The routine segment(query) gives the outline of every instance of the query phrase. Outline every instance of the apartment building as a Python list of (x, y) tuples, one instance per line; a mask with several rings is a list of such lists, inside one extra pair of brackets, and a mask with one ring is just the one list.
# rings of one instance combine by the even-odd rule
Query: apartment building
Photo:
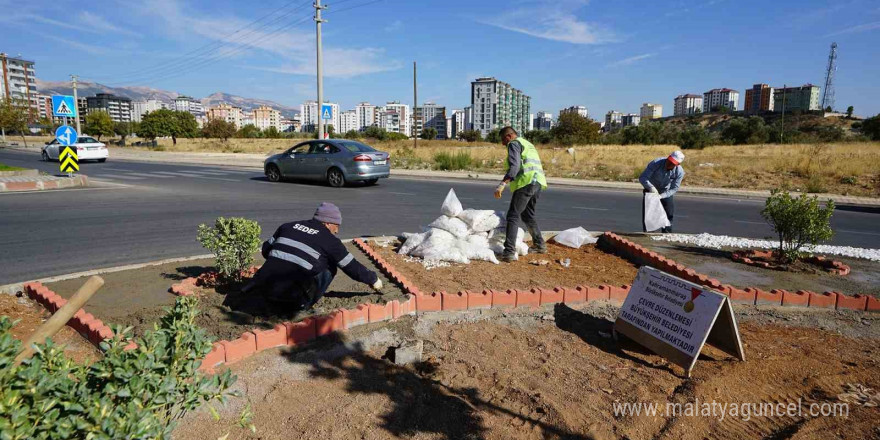
[(577, 114), (587, 119), (589, 116), (587, 108), (584, 106), (572, 106), (567, 108), (559, 110), (559, 116), (564, 114), (571, 113)]
[[(302, 131), (307, 132), (315, 132), (317, 129), (318, 121), (320, 110), (316, 100), (306, 100), (300, 107), (300, 113), (302, 124)], [(338, 129), (341, 125), (339, 107), (337, 103), (333, 103), (325, 102), (324, 105), (330, 105), (332, 114), (331, 119), (322, 121), (326, 124), (333, 125), (335, 131), (339, 131)]]
[(188, 96), (181, 95), (174, 99), (173, 109), (177, 111), (189, 112), (198, 118), (205, 115), (204, 107), (200, 101)]
[(507, 126), (511, 126), (521, 134), (527, 130), (530, 111), (530, 97), (509, 84), (492, 77), (481, 77), (471, 82), (471, 105), (473, 113), (473, 129), (480, 131), (482, 136), (486, 137), (492, 130)]
[(820, 87), (810, 84), (794, 87), (784, 87), (775, 89), (773, 98), (775, 111), (779, 112), (783, 111), (787, 112), (798, 111), (816, 111), (821, 110), (820, 99)]
[(775, 89), (766, 84), (754, 84), (751, 88), (746, 90), (745, 94), (744, 111), (748, 114), (757, 114), (765, 112), (771, 112), (775, 109), (774, 97)]
[(622, 113), (614, 110), (610, 110), (612, 111), (607, 112), (605, 118), (605, 123), (603, 127), (604, 131), (610, 131), (614, 129), (622, 126)]
[(146, 113), (153, 112), (161, 109), (165, 109), (169, 108), (168, 104), (154, 99), (143, 101), (132, 101), (132, 121), (137, 122), (141, 122), (143, 117)]
[(356, 130), (362, 131), (371, 126), (377, 126), (378, 122), (377, 117), (379, 113), (377, 107), (367, 102), (361, 102), (355, 108), (357, 124)]
[(467, 117), (466, 113), (466, 109), (461, 109), (457, 110), (453, 110), (448, 122), (449, 133), (450, 133), (449, 137), (453, 139), (457, 138), (459, 133), (469, 129), (466, 124)]
[(707, 113), (711, 111), (716, 111), (722, 108), (727, 108), (732, 111), (738, 111), (739, 92), (738, 91), (726, 88), (722, 88), (718, 89), (713, 89), (703, 93), (703, 105), (702, 112)]
[(111, 118), (114, 122), (131, 122), (132, 118), (131, 107), (131, 99), (126, 97), (122, 97), (104, 93), (100, 93), (95, 96), (86, 98), (87, 112), (90, 113), (97, 111), (103, 111), (109, 114)]
[(39, 103), (37, 99), (36, 75), (33, 61), (28, 61), (20, 57), (11, 57), (4, 53), (0, 53), (0, 100), (9, 99), (19, 100), (28, 102), (30, 110), (30, 119), (33, 121), (39, 117)]
[(553, 124), (553, 114), (542, 111), (538, 111), (533, 121), (532, 126), (534, 130), (548, 131), (552, 128)]
[[(223, 120), (234, 125), (236, 129), (240, 129), (242, 126), (242, 117), (243, 113), (241, 108), (225, 103), (220, 103), (219, 105), (209, 108), (206, 113), (206, 119), (216, 119)], [(279, 121), (279, 128), (281, 125)]]
[(37, 114), (38, 118), (43, 119), (53, 120), (54, 110), (51, 96), (46, 95), (42, 94), (36, 94), (36, 100), (38, 112)]
[(416, 119), (415, 136), (420, 136), (423, 130), (427, 128), (434, 128), (437, 132), (437, 139), (447, 139), (447, 129), (446, 125), (447, 119), (445, 106), (440, 106), (433, 102), (427, 102), (421, 106), (415, 108), (415, 114)]
[(640, 124), (641, 118), (639, 114), (632, 113), (624, 115), (621, 115), (620, 122), (620, 127), (637, 126)]
[(693, 94), (684, 94), (676, 97), (674, 101), (674, 116), (692, 115), (697, 114), (702, 112), (703, 104), (703, 98), (701, 95)]
[(258, 129), (263, 130), (273, 127), (278, 131), (282, 131), (281, 120), (281, 114), (279, 111), (267, 106), (261, 106), (253, 111), (254, 124)]
[(662, 117), (663, 108), (661, 104), (643, 103), (640, 109), (640, 120), (646, 120), (657, 119)]
[[(352, 130), (358, 131), (361, 128), (359, 114), (356, 109), (344, 111), (340, 114), (340, 125), (338, 129), (335, 128), (340, 135)], [(373, 110), (372, 108), (370, 109), (371, 119), (374, 119)]]

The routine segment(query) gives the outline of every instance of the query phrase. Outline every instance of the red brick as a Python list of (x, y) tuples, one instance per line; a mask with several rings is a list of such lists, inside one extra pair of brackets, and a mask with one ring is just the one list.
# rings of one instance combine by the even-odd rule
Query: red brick
[(610, 286), (604, 285), (597, 287), (587, 287), (586, 298), (588, 302), (598, 300), (610, 300)]
[(316, 324), (314, 318), (307, 318), (301, 321), (293, 323), (288, 322), (284, 323), (287, 330), (287, 345), (293, 346), (308, 343), (316, 338)]
[(516, 307), (521, 307), (526, 306), (531, 308), (535, 308), (539, 307), (540, 303), (540, 292), (533, 289), (532, 291), (520, 290), (516, 290)]
[(867, 306), (867, 296), (859, 294), (851, 297), (843, 294), (838, 294), (836, 308), (839, 309), (866, 310)]
[(867, 296), (867, 298), (866, 311), (873, 312), (880, 311), (880, 300), (872, 296)]
[(516, 290), (510, 290), (505, 291), (492, 290), (492, 308), (512, 308), (516, 306), (516, 299), (517, 295)]
[(744, 290), (739, 289), (731, 286), (729, 297), (732, 302), (737, 303), (749, 304), (754, 305), (756, 300), (756, 292), (748, 289)]
[(205, 357), (200, 365), (199, 370), (208, 374), (213, 374), (214, 370), (214, 367), (221, 365), (225, 362), (225, 348), (220, 341), (213, 344), (212, 349)]
[(99, 319), (95, 319), (87, 322), (87, 337), (93, 344), (98, 345), (103, 339), (100, 334), (101, 328), (105, 327), (103, 322)]
[(608, 286), (609, 290), (609, 296), (610, 300), (618, 302), (624, 302), (630, 290), (630, 286), (626, 285), (621, 286)]
[(221, 343), (224, 347), (225, 351), (225, 361), (227, 364), (241, 360), (250, 356), (256, 352), (256, 338), (253, 332), (244, 332), (238, 339), (231, 341), (221, 341)]
[(480, 292), (467, 291), (467, 307), (469, 310), (478, 309), (487, 309), (492, 307), (492, 290), (484, 290)]
[(781, 305), (782, 297), (781, 293), (777, 291), (766, 292), (760, 289), (752, 288), (755, 292), (756, 296), (755, 305)]
[(401, 315), (400, 308), (400, 304), (398, 300), (394, 300), (387, 303), (390, 307), (391, 311), (391, 317), (392, 319), (396, 319), (400, 317)]
[(10, 191), (15, 190), (33, 190), (37, 189), (37, 182), (5, 182), (6, 189)]
[(564, 299), (565, 288), (558, 286), (552, 289), (546, 288), (540, 288), (540, 305), (562, 303)]
[(408, 295), (408, 300), (400, 302), (399, 308), (399, 312), (400, 316), (411, 315), (416, 315), (416, 298), (412, 295)]
[(392, 312), (389, 304), (368, 304), (368, 322), (371, 323), (384, 321), (388, 320), (392, 318)]
[(467, 310), (468, 298), (467, 293), (463, 291), (455, 293), (448, 293), (442, 290), (441, 294), (442, 302), (442, 310), (446, 311), (453, 310)]
[(81, 334), (88, 335), (88, 322), (94, 320), (94, 317), (86, 312), (82, 309), (79, 309), (74, 315), (66, 324)]
[(277, 324), (273, 329), (263, 330), (255, 329), (251, 331), (255, 334), (256, 343), (256, 350), (259, 351), (274, 347), (287, 345), (287, 328), (282, 324)]
[(365, 304), (359, 304), (356, 308), (343, 310), (343, 320), (345, 328), (350, 328), (368, 323), (368, 306)]
[(837, 302), (837, 292), (825, 292), (821, 294), (810, 292), (809, 297), (808, 303), (808, 307), (813, 308), (824, 308), (835, 309)]
[(336, 310), (324, 315), (315, 317), (316, 337), (328, 335), (335, 332), (344, 330), (343, 312), (340, 310)]
[(49, 303), (48, 308), (52, 313), (56, 312), (67, 303), (67, 300), (52, 292), (52, 295), (47, 298)]
[(573, 304), (586, 302), (587, 291), (587, 287), (583, 286), (578, 286), (575, 288), (565, 288), (563, 298), (563, 302), (566, 304)]
[(426, 312), (441, 311), (442, 309), (442, 302), (440, 294), (436, 291), (431, 293), (424, 293), (416, 295), (416, 302), (417, 312), (422, 313)]
[(809, 302), (809, 292), (801, 290), (794, 293), (786, 291), (783, 291), (782, 304), (784, 306), (807, 307)]

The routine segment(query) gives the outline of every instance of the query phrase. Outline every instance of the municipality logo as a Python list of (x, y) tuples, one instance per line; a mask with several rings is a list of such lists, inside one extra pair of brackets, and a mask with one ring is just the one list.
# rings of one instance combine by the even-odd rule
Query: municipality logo
[(691, 288), (691, 300), (687, 302), (683, 305), (683, 308), (686, 313), (689, 313), (693, 311), (695, 307), (694, 300), (702, 294), (702, 290), (697, 288)]

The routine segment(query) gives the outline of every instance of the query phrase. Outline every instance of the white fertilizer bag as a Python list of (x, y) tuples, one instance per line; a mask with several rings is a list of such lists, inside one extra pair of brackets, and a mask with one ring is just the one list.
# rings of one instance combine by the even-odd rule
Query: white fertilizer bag
[(401, 247), (398, 252), (401, 255), (408, 255), (409, 253), (423, 242), (428, 234), (427, 232), (423, 233), (404, 233), (402, 234), (406, 241), (404, 243)]
[(554, 242), (572, 248), (578, 249), (583, 245), (596, 243), (598, 239), (592, 237), (588, 231), (581, 227), (573, 228), (561, 232), (553, 238)]
[(646, 193), (644, 196), (644, 220), (645, 230), (649, 232), (657, 230), (671, 225), (668, 220), (664, 209), (660, 201), (659, 194), (651, 193)]
[(499, 226), (501, 219), (491, 210), (485, 210), (467, 209), (457, 216), (467, 224), (471, 231), (478, 232), (487, 232)]
[(463, 210), (463, 208), (455, 193), (454, 189), (450, 189), (441, 207), (441, 212), (445, 215), (451, 217), (457, 217)]
[(440, 229), (448, 232), (458, 238), (463, 238), (469, 235), (469, 229), (467, 224), (460, 219), (455, 217), (441, 216), (428, 225), (429, 228)]

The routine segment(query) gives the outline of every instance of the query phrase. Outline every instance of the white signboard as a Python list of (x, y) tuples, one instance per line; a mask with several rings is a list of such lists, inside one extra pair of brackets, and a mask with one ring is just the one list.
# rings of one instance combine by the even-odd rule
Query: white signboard
[(731, 304), (727, 296), (644, 265), (639, 271), (615, 323), (615, 331), (625, 335), (684, 368), (689, 376), (704, 344), (708, 343), (742, 360), (744, 355)]

